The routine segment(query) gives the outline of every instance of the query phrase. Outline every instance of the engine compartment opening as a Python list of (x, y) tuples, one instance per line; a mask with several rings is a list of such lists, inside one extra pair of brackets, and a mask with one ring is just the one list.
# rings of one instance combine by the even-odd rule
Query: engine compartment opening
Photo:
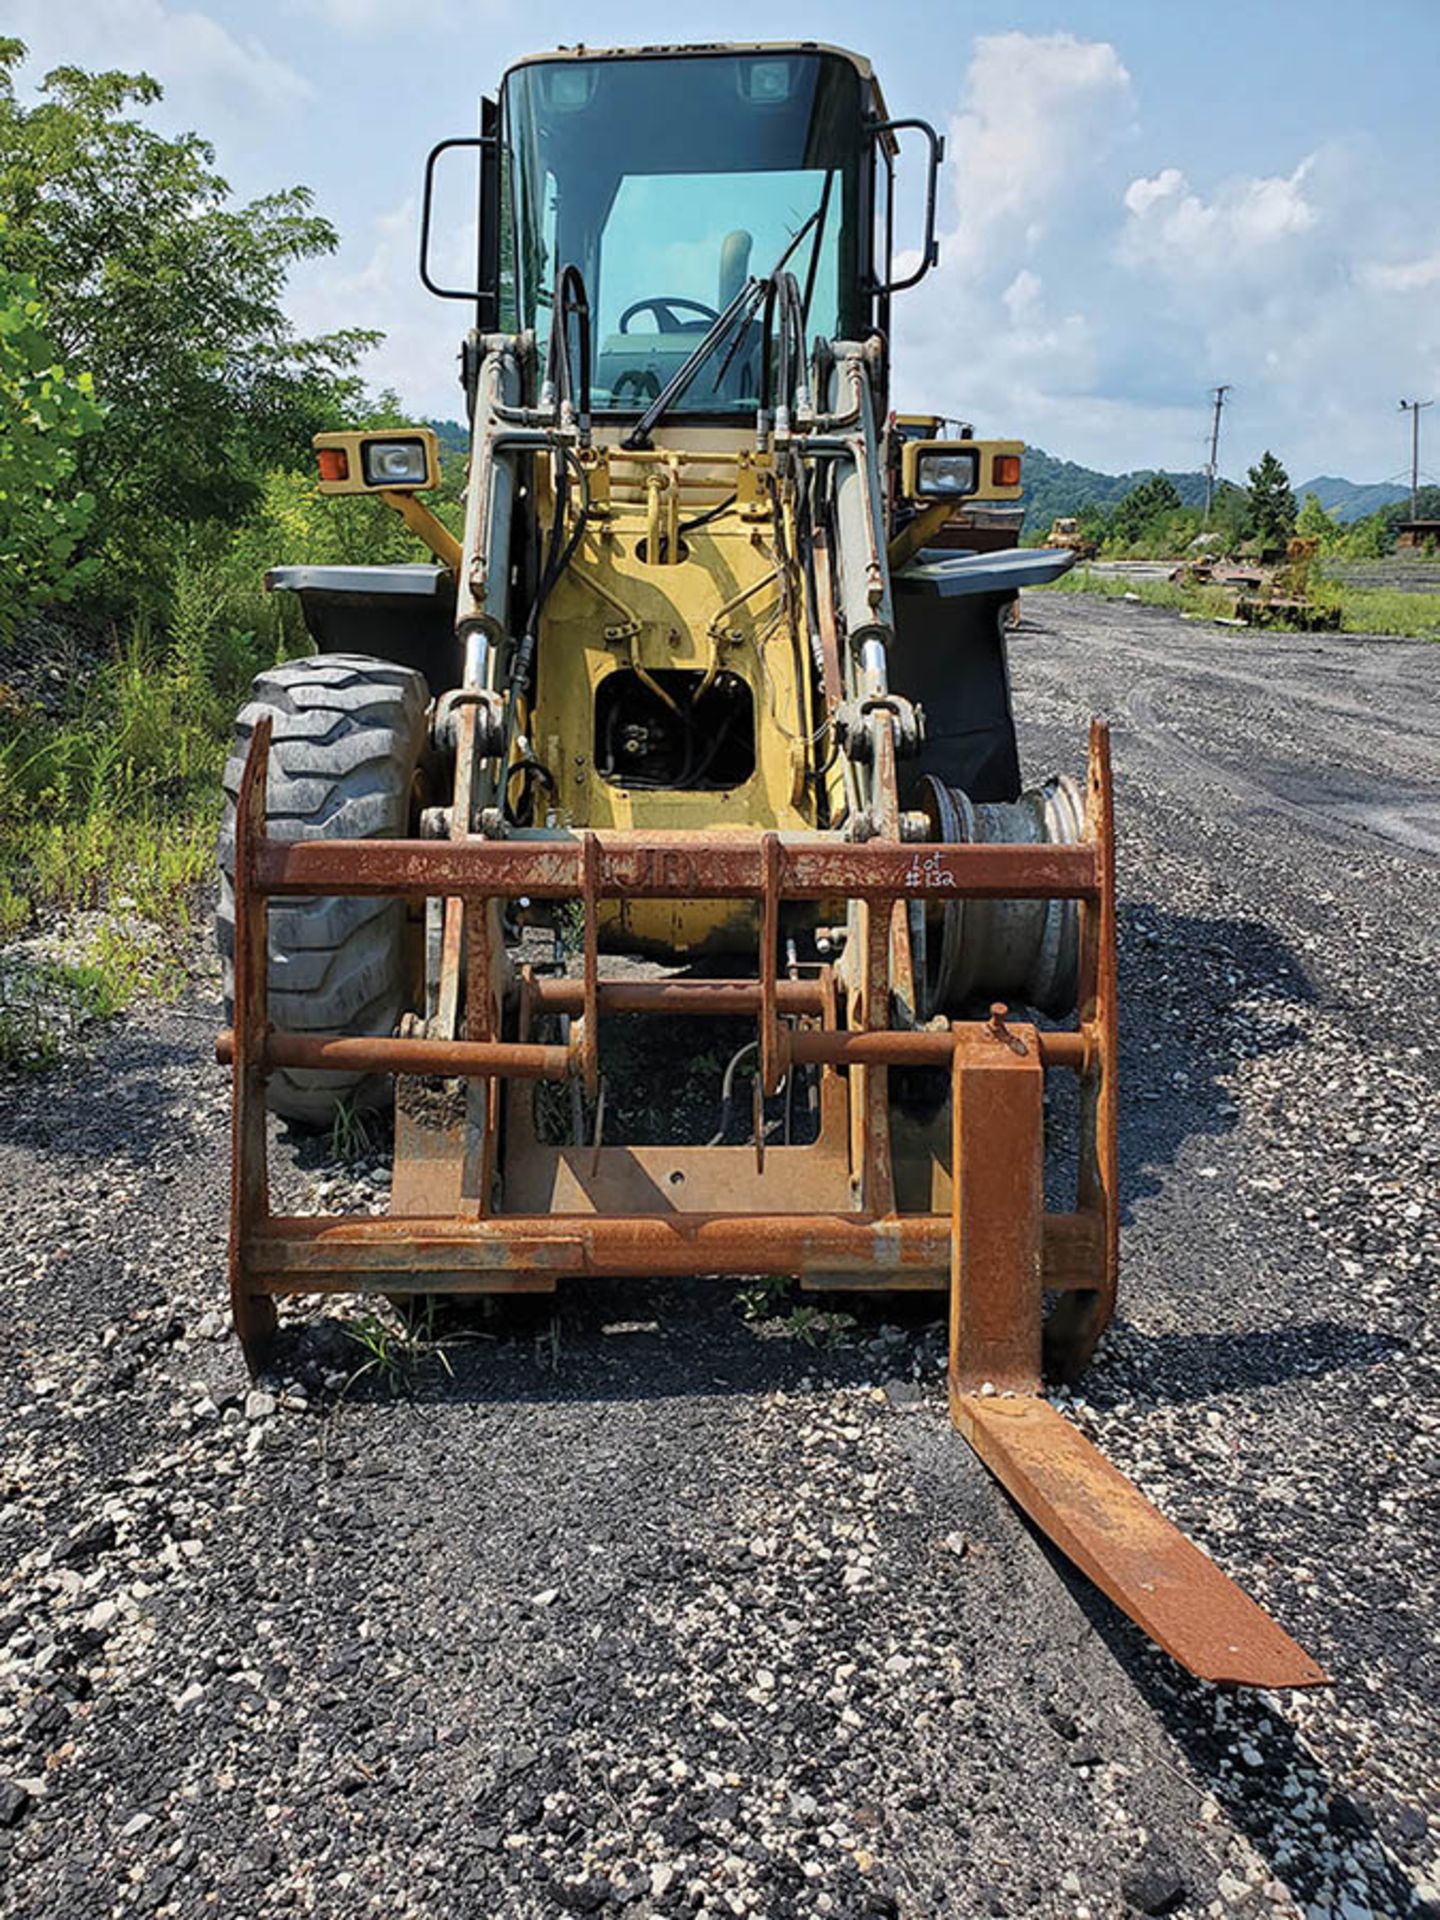
[(635, 789), (728, 790), (742, 785), (756, 772), (754, 693), (744, 679), (729, 670), (711, 674), (692, 669), (661, 669), (644, 673), (622, 667), (607, 675), (596, 688), (594, 715), (594, 764), (601, 777), (615, 785)]

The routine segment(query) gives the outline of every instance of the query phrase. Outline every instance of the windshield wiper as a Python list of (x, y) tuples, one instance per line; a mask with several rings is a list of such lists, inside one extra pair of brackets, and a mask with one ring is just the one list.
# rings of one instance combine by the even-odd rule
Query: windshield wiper
[(686, 391), (696, 375), (742, 314), (747, 323), (770, 287), (806, 236), (824, 218), (829, 196), (825, 192), (815, 210), (798, 229), (766, 276), (748, 279), (667, 384), (651, 402), (621, 446), (627, 451), (648, 449), (652, 428)]
[(743, 312), (747, 321), (757, 301), (758, 292), (763, 283), (751, 279), (746, 281), (727, 307), (716, 319), (683, 364), (650, 403), (622, 444), (624, 449), (633, 451), (649, 447), (651, 429), (674, 402), (683, 395), (699, 370)]

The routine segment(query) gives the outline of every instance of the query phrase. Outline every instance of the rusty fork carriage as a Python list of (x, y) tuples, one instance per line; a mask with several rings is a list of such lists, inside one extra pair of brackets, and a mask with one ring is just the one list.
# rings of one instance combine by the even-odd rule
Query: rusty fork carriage
[[(230, 1271), (234, 1321), (252, 1371), (264, 1366), (276, 1328), (276, 1298), (297, 1293), (486, 1294), (550, 1292), (563, 1277), (786, 1275), (811, 1288), (929, 1289), (949, 1294), (948, 1398), (956, 1427), (1030, 1517), (1165, 1650), (1207, 1679), (1278, 1687), (1322, 1684), (1322, 1669), (1151, 1505), (1042, 1396), (1042, 1374), (1071, 1378), (1083, 1368), (1114, 1308), (1118, 1256), (1115, 871), (1108, 730), (1092, 724), (1083, 837), (1075, 844), (936, 844), (738, 829), (682, 832), (523, 830), (505, 838), (279, 841), (267, 836), (265, 798), (271, 724), (259, 720), (247, 755), (236, 808), (234, 1023), (217, 1048), (235, 1076)], [(754, 1016), (759, 1054), (754, 1143), (735, 1147), (542, 1144), (527, 1099), (506, 1099), (511, 1082), (576, 1079), (596, 1094), (602, 1018), (633, 1014)], [(431, 1038), (413, 1015), (394, 1036), (328, 1038), (275, 1031), (267, 1007), (267, 910), (273, 898), (350, 895), (444, 902), (441, 994), (464, 1037)], [(1044, 1031), (995, 1006), (987, 1018), (892, 1027), (892, 991), (910, 963), (906, 921), (913, 904), (1018, 900), (1079, 902), (1078, 1025)], [(273, 1215), (269, 1206), (265, 1080), (276, 1066), (397, 1075), (395, 1176), (389, 1217)], [(634, 898), (755, 902), (760, 930), (756, 979), (601, 980), (598, 931), (606, 903)], [(897, 1199), (888, 1071), (917, 1064), (950, 1071), (949, 1166), (938, 1160), (926, 1209)], [(578, 901), (585, 926), (580, 977), (544, 979), (513, 967), (502, 939), (502, 902)], [(848, 903), (850, 932), (841, 966), (796, 979), (779, 975), (782, 906), (791, 901)], [(1078, 1173), (1073, 1209), (1046, 1210), (1043, 1092), (1046, 1072), (1075, 1074), (1080, 1088)], [(759, 1104), (798, 1066), (819, 1068), (818, 1135), (810, 1145), (766, 1145)], [(564, 1015), (564, 1044), (532, 1038)]]

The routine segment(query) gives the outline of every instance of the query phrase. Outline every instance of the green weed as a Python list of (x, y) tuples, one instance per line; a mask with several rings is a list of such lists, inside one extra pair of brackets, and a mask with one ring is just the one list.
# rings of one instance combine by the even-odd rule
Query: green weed
[(373, 1150), (375, 1142), (370, 1121), (353, 1099), (342, 1099), (336, 1103), (330, 1130), (329, 1149), (331, 1159), (351, 1163), (366, 1158)]
[(735, 1298), (743, 1319), (753, 1324), (773, 1319), (789, 1296), (792, 1283), (787, 1276), (759, 1276), (737, 1289)]
[(1342, 616), (1342, 631), (1349, 632), (1440, 640), (1440, 594), (1407, 592), (1398, 589), (1361, 587), (1327, 581), (1315, 588), (1316, 597), (1328, 604), (1340, 604)]
[(787, 1333), (807, 1347), (815, 1348), (823, 1344), (834, 1345), (841, 1344), (848, 1333), (856, 1324), (855, 1316), (847, 1313), (831, 1311), (803, 1304), (794, 1307), (782, 1322)]
[(103, 967), (92, 964), (73, 965), (19, 957), (0, 961), (0, 1068), (26, 1073), (43, 1072), (59, 1061), (66, 1042), (91, 1021), (109, 1018), (118, 1009), (114, 986)]
[(32, 912), (30, 899), (14, 887), (8, 875), (0, 872), (0, 944), (16, 937), (29, 923)]
[(407, 1386), (420, 1365), (427, 1360), (435, 1360), (449, 1376), (454, 1374), (449, 1357), (436, 1334), (436, 1301), (427, 1295), (403, 1314), (389, 1314), (380, 1310), (368, 1310), (345, 1323), (344, 1333), (362, 1349), (366, 1357), (347, 1379), (342, 1396), (367, 1375), (375, 1375), (392, 1391)]
[(758, 1276), (737, 1289), (735, 1297), (742, 1317), (751, 1324), (772, 1323), (790, 1337), (811, 1348), (826, 1344), (838, 1344), (857, 1323), (851, 1314), (824, 1309), (807, 1302), (789, 1305), (793, 1282), (786, 1276)]
[[(214, 873), (216, 836), (223, 809), (221, 779), (237, 711), (255, 674), (272, 662), (308, 651), (310, 644), (293, 598), (263, 592), (262, 570), (278, 562), (354, 562), (414, 558), (415, 538), (371, 501), (321, 500), (309, 471), (269, 474), (253, 513), (237, 528), (186, 529), (164, 579), (150, 582), (143, 604), (163, 610), (112, 634), (97, 666), (93, 631), (82, 646), (60, 629), (47, 634), (47, 651), (67, 673), (53, 709), (28, 703), (14, 689), (0, 688), (0, 946), (54, 913), (75, 909), (108, 911), (117, 923), (86, 957), (118, 1007), (138, 992), (169, 995), (184, 981), (179, 937), (188, 930), (196, 892)], [(12, 1032), (4, 1049), (39, 1060), (44, 1049)], [(461, 511), (454, 481), (442, 502), (445, 515), (458, 527)], [(343, 1158), (368, 1150), (357, 1133)]]
[(1088, 594), (1111, 599), (1137, 600), (1144, 604), (1204, 615), (1213, 618), (1224, 618), (1233, 612), (1234, 594), (1219, 587), (1182, 585), (1165, 580), (1139, 579), (1129, 576), (1100, 573), (1081, 565), (1040, 591), (1070, 594)]
[(37, 1024), (34, 1017), (0, 1006), (0, 1070), (25, 1073), (44, 1072), (58, 1062), (61, 1046), (61, 1036), (47, 1024)]
[(558, 1374), (563, 1357), (560, 1316), (552, 1313), (547, 1328), (535, 1336), (535, 1355), (537, 1365), (547, 1369), (553, 1374)]

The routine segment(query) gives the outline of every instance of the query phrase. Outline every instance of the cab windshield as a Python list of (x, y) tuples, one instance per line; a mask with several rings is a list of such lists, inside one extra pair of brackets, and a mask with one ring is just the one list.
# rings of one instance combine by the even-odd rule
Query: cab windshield
[[(856, 241), (862, 128), (859, 75), (848, 61), (823, 53), (766, 53), (544, 62), (519, 67), (507, 78), (502, 110), (510, 195), (502, 325), (534, 328), (544, 356), (558, 269), (577, 265), (587, 286), (592, 324), (592, 404), (596, 411), (637, 412), (656, 396), (750, 276), (768, 275), (809, 221), (814, 222), (786, 263), (805, 297), (807, 336), (840, 337), (863, 331)], [(678, 410), (690, 414), (753, 413), (761, 394), (761, 327), (752, 319), (698, 373)]]

